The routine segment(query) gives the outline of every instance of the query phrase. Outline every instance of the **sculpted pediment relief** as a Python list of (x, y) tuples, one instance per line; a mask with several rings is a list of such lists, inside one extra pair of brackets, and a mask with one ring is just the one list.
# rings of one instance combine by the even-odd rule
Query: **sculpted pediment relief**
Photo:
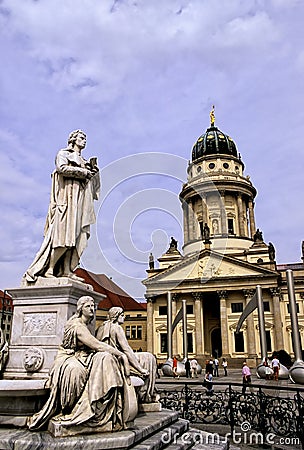
[(207, 280), (212, 278), (225, 277), (229, 278), (239, 276), (247, 276), (260, 275), (261, 273), (258, 268), (252, 267), (249, 263), (244, 264), (236, 260), (232, 261), (224, 258), (215, 257), (212, 255), (207, 255), (207, 256), (193, 260), (183, 267), (178, 266), (170, 270), (167, 274), (163, 274), (162, 279), (165, 279), (169, 281), (174, 280), (185, 279), (189, 280), (194, 279), (198, 279)]
[(273, 271), (236, 258), (228, 255), (225, 256), (214, 251), (203, 251), (184, 258), (176, 263), (176, 264), (166, 269), (152, 278), (144, 281), (144, 284), (147, 285), (158, 282), (178, 283), (179, 284), (183, 281), (199, 280), (203, 283), (211, 279), (222, 278), (247, 277), (260, 276), (266, 274), (268, 275), (273, 273)]

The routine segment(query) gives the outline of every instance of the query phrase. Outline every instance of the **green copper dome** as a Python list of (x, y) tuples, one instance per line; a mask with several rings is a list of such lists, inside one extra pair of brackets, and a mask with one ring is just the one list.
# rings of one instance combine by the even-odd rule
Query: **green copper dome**
[(192, 161), (196, 161), (196, 160), (205, 156), (214, 155), (229, 155), (234, 157), (238, 157), (237, 147), (235, 143), (231, 137), (225, 134), (216, 127), (214, 126), (209, 127), (204, 134), (200, 136), (194, 145), (192, 151)]

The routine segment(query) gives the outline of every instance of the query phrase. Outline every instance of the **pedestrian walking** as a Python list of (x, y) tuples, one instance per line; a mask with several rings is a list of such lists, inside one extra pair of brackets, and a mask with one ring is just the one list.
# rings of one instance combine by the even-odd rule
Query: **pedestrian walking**
[(193, 358), (190, 363), (191, 370), (192, 374), (192, 378), (197, 378), (198, 376), (197, 370), (198, 368), (198, 363), (196, 359), (194, 358)]
[(177, 373), (177, 365), (178, 361), (175, 355), (173, 358), (173, 376), (174, 378), (178, 377), (179, 378), (178, 374)]
[(187, 358), (185, 362), (185, 366), (186, 376), (187, 378), (191, 378), (191, 367), (189, 359)]
[(213, 374), (215, 377), (219, 377), (219, 361), (216, 357), (214, 360), (214, 369)]
[(222, 365), (224, 372), (224, 376), (227, 376), (227, 370), (228, 364), (226, 359), (224, 357), (222, 361)]
[(213, 374), (213, 365), (214, 363), (212, 357), (211, 358), (209, 361), (210, 372), (212, 376)]
[(206, 393), (208, 395), (212, 395), (213, 393), (213, 381), (212, 383), (213, 378), (211, 373), (207, 372), (205, 375), (204, 382), (204, 386), (207, 388)]
[(245, 363), (244, 361), (242, 370), (243, 384), (242, 393), (244, 396), (247, 386), (249, 386), (251, 383), (251, 372), (249, 366), (248, 368), (246, 361)]
[(272, 360), (272, 367), (274, 375), (274, 380), (278, 381), (280, 365), (280, 363), (278, 359), (276, 354), (275, 354), (273, 359)]
[(272, 373), (272, 371), (270, 367), (268, 362), (267, 358), (267, 356), (263, 362), (263, 364), (265, 368), (265, 378), (266, 380), (270, 380)]

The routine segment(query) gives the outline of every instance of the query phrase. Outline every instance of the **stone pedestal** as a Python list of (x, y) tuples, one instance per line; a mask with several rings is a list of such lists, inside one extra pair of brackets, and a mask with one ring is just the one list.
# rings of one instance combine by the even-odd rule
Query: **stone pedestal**
[(32, 415), (40, 410), (48, 398), (49, 390), (45, 388), (45, 380), (0, 380), (0, 426), (6, 426), (25, 427), (27, 422), (27, 417)]
[(64, 327), (67, 321), (76, 311), (76, 303), (81, 296), (88, 295), (92, 296), (97, 304), (106, 296), (94, 292), (92, 286), (67, 278), (39, 278), (35, 285), (11, 289), (7, 290), (13, 299), (14, 309), (9, 357), (8, 363), (3, 375), (3, 379), (21, 379), (25, 380), (40, 379), (46, 379), (62, 340)]

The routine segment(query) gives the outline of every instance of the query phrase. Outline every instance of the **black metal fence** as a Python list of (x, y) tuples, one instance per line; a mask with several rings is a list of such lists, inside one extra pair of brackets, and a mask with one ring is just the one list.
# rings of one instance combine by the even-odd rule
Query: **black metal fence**
[(178, 411), (181, 417), (188, 420), (192, 423), (228, 425), (232, 434), (237, 426), (243, 431), (255, 430), (265, 437), (271, 433), (276, 436), (298, 440), (304, 449), (304, 388), (288, 387), (272, 385), (251, 384), (243, 395), (242, 390), (242, 383), (234, 383), (214, 382), (214, 392), (210, 393), (199, 382), (181, 383), (177, 386), (172, 386), (172, 381), (164, 381), (158, 385), (161, 403), (163, 408)]

